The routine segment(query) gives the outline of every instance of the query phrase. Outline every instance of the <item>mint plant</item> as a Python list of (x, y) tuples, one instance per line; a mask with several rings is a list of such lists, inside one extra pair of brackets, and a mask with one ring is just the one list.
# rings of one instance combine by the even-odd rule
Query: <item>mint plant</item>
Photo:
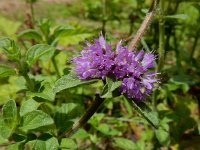
[[(76, 25), (73, 21), (56, 25), (48, 19), (37, 20), (37, 5), (32, 5), (41, 2), (36, 0), (27, 0), (31, 10), (31, 25), (26, 30), (22, 26), (16, 36), (0, 38), (0, 88), (2, 99), (0, 103), (0, 149), (17, 150), (30, 149), (41, 150), (80, 149), (92, 150), (99, 149), (149, 150), (154, 149), (184, 149), (188, 138), (191, 138), (190, 142), (195, 142), (198, 138), (200, 129), (199, 124), (199, 98), (197, 94), (199, 86), (197, 53), (198, 39), (198, 34), (190, 32), (195, 35), (191, 53), (188, 57), (182, 55), (187, 46), (180, 39), (191, 31), (180, 21), (185, 19), (185, 15), (174, 13), (180, 11), (178, 7), (182, 4), (188, 6), (188, 2), (163, 0), (143, 1), (136, 0), (123, 2), (120, 0), (84, 1), (85, 6), (76, 5), (75, 9), (84, 8), (79, 10), (73, 10), (73, 14), (78, 12), (77, 16), (85, 15), (92, 20), (80, 20)], [(100, 33), (94, 21), (101, 21), (101, 27), (102, 33)], [(116, 31), (113, 27), (120, 22), (122, 26), (125, 20), (124, 26)], [(200, 10), (195, 1), (192, 1), (191, 7)], [(65, 5), (72, 11), (71, 1)], [(87, 23), (95, 29), (83, 27)], [(133, 35), (124, 39), (125, 35), (130, 35), (128, 27)], [(141, 8), (151, 5), (149, 10)], [(125, 8), (135, 8), (125, 12)], [(110, 30), (117, 35), (110, 35)], [(133, 33), (135, 27), (139, 28)], [(129, 26), (127, 21), (131, 21)], [(191, 77), (194, 73), (198, 74)]]

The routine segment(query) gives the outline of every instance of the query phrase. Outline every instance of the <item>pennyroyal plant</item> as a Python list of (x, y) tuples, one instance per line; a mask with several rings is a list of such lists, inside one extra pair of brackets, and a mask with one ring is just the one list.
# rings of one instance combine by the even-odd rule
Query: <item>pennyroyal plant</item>
[(154, 67), (155, 63), (155, 57), (154, 53), (147, 53), (143, 50), (137, 52), (136, 50), (132, 51), (128, 50), (128, 46), (123, 46), (121, 40), (117, 45), (114, 52), (112, 50), (112, 46), (106, 43), (106, 41), (102, 35), (97, 39), (95, 39), (93, 44), (88, 42), (87, 45), (81, 52), (81, 56), (76, 57), (72, 60), (75, 64), (75, 68), (74, 70), (79, 78), (79, 79), (84, 80), (93, 79), (97, 78), (105, 80), (105, 77), (109, 77), (117, 80), (122, 81), (121, 85), (118, 90), (123, 94), (127, 95), (129, 99), (132, 98), (139, 101), (143, 100), (152, 92), (155, 83), (158, 83), (157, 75), (158, 73), (149, 70)]

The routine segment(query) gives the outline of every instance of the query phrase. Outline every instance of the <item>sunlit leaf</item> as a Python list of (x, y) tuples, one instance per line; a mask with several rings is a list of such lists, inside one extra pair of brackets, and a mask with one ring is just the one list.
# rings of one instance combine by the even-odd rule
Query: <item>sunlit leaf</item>
[(37, 60), (41, 60), (45, 61), (49, 59), (53, 56), (55, 49), (55, 48), (49, 45), (45, 44), (38, 44), (36, 45), (35, 45), (28, 49), (26, 56), (26, 60), (29, 66), (30, 66), (36, 62)]
[(54, 122), (52, 118), (47, 114), (40, 110), (36, 110), (31, 112), (30, 112), (25, 115), (24, 116), (22, 119), (22, 125), (21, 129), (25, 131), (29, 130), (33, 130), (38, 128), (48, 126), (53, 124)]
[(63, 90), (75, 87), (79, 85), (94, 83), (94, 82), (98, 80), (79, 80), (75, 75), (69, 74), (67, 75), (66, 75), (62, 77), (58, 80), (56, 82), (54, 88), (54, 92), (57, 93)]
[(3, 118), (6, 125), (11, 128), (11, 129), (15, 127), (17, 123), (17, 109), (16, 104), (14, 100), (9, 100), (3, 107)]

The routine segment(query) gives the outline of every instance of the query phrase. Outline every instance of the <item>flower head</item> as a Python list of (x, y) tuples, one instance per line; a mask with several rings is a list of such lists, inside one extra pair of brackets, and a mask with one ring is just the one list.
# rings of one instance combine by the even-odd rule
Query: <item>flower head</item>
[(94, 43), (95, 44), (92, 44), (88, 43), (86, 48), (81, 51), (81, 56), (79, 56), (73, 59), (73, 61), (75, 64), (75, 71), (80, 79), (102, 78), (104, 78), (109, 72), (114, 64), (113, 60), (114, 56), (114, 52), (112, 52), (112, 46), (106, 43), (105, 38), (104, 40), (103, 36), (100, 36), (98, 40), (97, 38)]
[(121, 86), (119, 87), (119, 91), (123, 94), (127, 95), (128, 98), (132, 98), (136, 100), (142, 100), (146, 98), (152, 91), (154, 87), (154, 83), (157, 83), (158, 81), (156, 72), (151, 72), (150, 70), (154, 65), (155, 56), (154, 53), (147, 53), (143, 50), (138, 52), (134, 51), (129, 51), (127, 46), (123, 46), (121, 41), (117, 44), (115, 52), (112, 51), (112, 46), (106, 43), (105, 39), (101, 36), (95, 40), (94, 44), (88, 43), (86, 48), (81, 51), (81, 56), (74, 58), (73, 60), (75, 64), (75, 71), (80, 79), (84, 80), (85, 79), (100, 78), (104, 78), (105, 76), (109, 76), (113, 77), (117, 80), (121, 80), (122, 82)]

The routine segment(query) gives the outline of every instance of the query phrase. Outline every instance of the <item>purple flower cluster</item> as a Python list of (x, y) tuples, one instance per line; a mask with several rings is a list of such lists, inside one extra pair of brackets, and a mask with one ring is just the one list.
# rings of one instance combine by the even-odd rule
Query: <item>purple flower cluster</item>
[(86, 47), (81, 51), (81, 55), (73, 59), (73, 61), (75, 64), (75, 71), (79, 79), (83, 80), (97, 78), (103, 78), (103, 79), (107, 76), (113, 77), (117, 80), (121, 80), (122, 82), (121, 86), (119, 87), (119, 91), (123, 94), (127, 94), (128, 98), (132, 98), (137, 100), (141, 100), (146, 98), (152, 91), (154, 87), (154, 83), (158, 82), (157, 75), (157, 73), (149, 71), (150, 68), (154, 67), (155, 54), (151, 53), (146, 53), (142, 50), (138, 52), (129, 51), (127, 46), (122, 46), (121, 40), (116, 47), (116, 52), (112, 51), (112, 46), (109, 44), (107, 44), (103, 36), (100, 36), (99, 39), (96, 39), (93, 44), (87, 43), (87, 47)]

